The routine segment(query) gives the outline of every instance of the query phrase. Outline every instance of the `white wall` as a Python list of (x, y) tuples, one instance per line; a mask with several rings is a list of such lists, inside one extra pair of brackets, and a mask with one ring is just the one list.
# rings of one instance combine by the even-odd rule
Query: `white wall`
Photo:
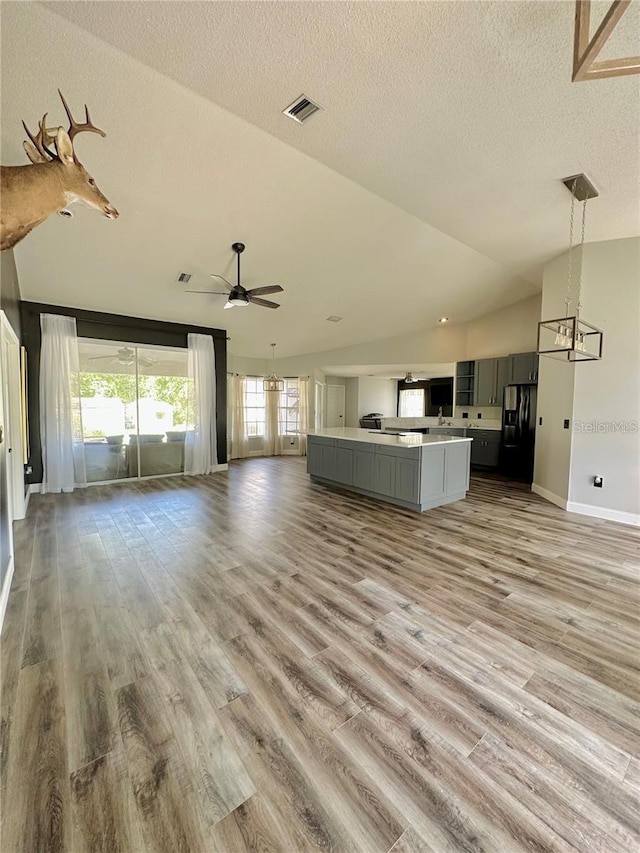
[(379, 412), (386, 417), (397, 417), (397, 380), (371, 377), (359, 377), (358, 382), (358, 417), (374, 412)]
[(359, 381), (357, 377), (349, 377), (345, 379), (345, 402), (346, 406), (345, 419), (345, 425), (348, 427), (359, 427)]
[(466, 351), (465, 358), (471, 360), (494, 357), (512, 353), (534, 351), (537, 346), (537, 326), (540, 316), (542, 295), (538, 294), (532, 297), (468, 323), (466, 327)]
[[(569, 496), (571, 503), (635, 515), (640, 524), (640, 337), (640, 237), (588, 244), (585, 248), (582, 317), (605, 331), (603, 357), (599, 362), (575, 365), (572, 458)], [(603, 489), (593, 488), (593, 475), (604, 476)], [(628, 431), (613, 431), (616, 423), (626, 423)]]
[[(640, 336), (640, 237), (587, 244), (585, 251), (581, 317), (605, 330), (602, 361), (574, 364), (543, 357), (539, 360), (538, 415), (543, 417), (543, 424), (537, 428), (534, 490), (571, 510), (640, 524)], [(544, 274), (542, 314), (549, 318), (563, 315), (567, 278), (567, 257), (566, 253), (545, 266)], [(604, 488), (593, 487), (593, 475), (604, 476)], [(613, 431), (616, 423), (627, 423), (627, 431)], [(569, 419), (570, 429), (564, 429), (564, 419)]]

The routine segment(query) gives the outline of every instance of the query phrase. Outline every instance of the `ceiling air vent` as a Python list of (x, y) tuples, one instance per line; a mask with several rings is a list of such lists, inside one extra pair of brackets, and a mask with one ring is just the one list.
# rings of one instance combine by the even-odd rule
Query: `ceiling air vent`
[(180, 283), (187, 283), (189, 282), (191, 277), (192, 277), (190, 273), (182, 272), (178, 275), (177, 280)]
[(323, 109), (320, 105), (312, 101), (304, 95), (302, 95), (283, 111), (284, 114), (298, 123), (302, 123), (309, 119), (314, 114)]

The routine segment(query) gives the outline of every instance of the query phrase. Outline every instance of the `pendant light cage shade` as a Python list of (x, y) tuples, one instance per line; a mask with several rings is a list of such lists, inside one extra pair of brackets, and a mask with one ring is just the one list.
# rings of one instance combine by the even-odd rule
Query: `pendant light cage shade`
[[(538, 333), (537, 350), (538, 354), (572, 362), (593, 361), (602, 359), (603, 343), (603, 331), (580, 318), (581, 302), (581, 289), (584, 267), (584, 261), (586, 208), (588, 200), (598, 197), (598, 192), (589, 179), (582, 173), (562, 180), (572, 196), (570, 217), (567, 291), (565, 299), (566, 317), (543, 320), (538, 323)], [(582, 205), (582, 222), (580, 244), (579, 274), (575, 293), (573, 288), (574, 252), (574, 212), (576, 201)], [(574, 312), (570, 314), (571, 304), (575, 305)]]
[(272, 349), (273, 369), (271, 374), (263, 379), (263, 390), (266, 392), (284, 392), (284, 380), (277, 377), (275, 370), (275, 351), (276, 343), (271, 344)]
[(267, 392), (280, 392), (284, 391), (284, 380), (279, 378), (275, 374), (271, 374), (271, 375), (263, 379), (263, 390)]
[(576, 316), (571, 316), (538, 322), (538, 341), (537, 350), (539, 354), (562, 360), (566, 360), (575, 362), (599, 360), (602, 356), (603, 344), (603, 331)]

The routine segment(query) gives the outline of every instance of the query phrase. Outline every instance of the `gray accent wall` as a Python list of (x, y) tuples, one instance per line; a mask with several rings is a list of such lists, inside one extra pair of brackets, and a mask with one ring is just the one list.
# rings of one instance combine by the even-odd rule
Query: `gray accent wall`
[(4, 311), (12, 327), (19, 338), (21, 338), (20, 305), (21, 298), (17, 270), (13, 250), (8, 250), (0, 254), (0, 309)]

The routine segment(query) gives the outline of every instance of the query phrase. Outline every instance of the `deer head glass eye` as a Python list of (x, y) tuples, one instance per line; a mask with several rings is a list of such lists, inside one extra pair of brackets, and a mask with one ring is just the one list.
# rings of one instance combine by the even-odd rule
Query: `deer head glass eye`
[(87, 180), (87, 183), (93, 187), (97, 186), (96, 185), (95, 180), (91, 177), (90, 176)]

